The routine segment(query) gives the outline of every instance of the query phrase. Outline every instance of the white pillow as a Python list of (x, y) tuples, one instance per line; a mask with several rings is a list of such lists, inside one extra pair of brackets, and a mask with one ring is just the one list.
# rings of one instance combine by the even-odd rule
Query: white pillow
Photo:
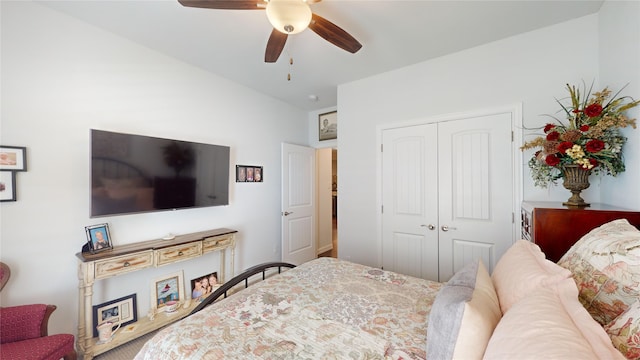
[(455, 274), (439, 291), (430, 312), (427, 333), (427, 359), (481, 359), (493, 331), (501, 316), (498, 299), (489, 274), (482, 262), (478, 261), (469, 264)]
[(498, 296), (502, 312), (506, 313), (515, 303), (533, 293), (539, 289), (553, 284), (561, 280), (566, 279), (571, 277), (571, 272), (546, 259), (544, 254), (537, 245), (525, 240), (519, 240), (512, 245), (498, 261), (492, 275), (492, 279)]
[(483, 358), (487, 360), (500, 359), (562, 359), (601, 360), (624, 359), (621, 353), (613, 347), (611, 341), (604, 330), (589, 314), (578, 300), (578, 291), (575, 282), (571, 279), (566, 279), (539, 289), (514, 305), (503, 317), (497, 326), (490, 340)]

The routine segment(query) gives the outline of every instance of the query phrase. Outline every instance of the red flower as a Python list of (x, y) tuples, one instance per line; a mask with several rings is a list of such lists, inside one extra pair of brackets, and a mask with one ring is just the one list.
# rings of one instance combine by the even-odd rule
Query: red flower
[(589, 157), (589, 161), (593, 167), (599, 166), (598, 165), (598, 161), (596, 159), (590, 158)]
[(545, 163), (550, 166), (555, 166), (559, 164), (560, 162), (560, 160), (556, 155), (552, 154), (550, 155), (548, 155), (545, 159)]
[(572, 142), (564, 141), (566, 142), (561, 142), (557, 147), (557, 149), (560, 153), (565, 154), (566, 154), (566, 150), (570, 149), (573, 147), (573, 143)]
[(555, 131), (554, 131), (547, 134), (546, 139), (548, 141), (554, 141), (558, 140), (559, 136), (559, 133)]
[(604, 149), (605, 145), (606, 144), (602, 141), (597, 139), (593, 139), (586, 143), (585, 146), (586, 151), (590, 152), (591, 153), (596, 153)]
[(584, 132), (588, 131), (590, 127), (588, 126), (590, 125), (584, 125), (580, 126), (580, 131)]
[(546, 133), (550, 131), (552, 129), (556, 127), (556, 125), (552, 124), (546, 124), (544, 128), (544, 132)]
[(584, 114), (588, 116), (589, 117), (596, 117), (600, 115), (601, 115), (603, 109), (601, 105), (596, 103), (595, 103), (588, 106), (584, 109)]

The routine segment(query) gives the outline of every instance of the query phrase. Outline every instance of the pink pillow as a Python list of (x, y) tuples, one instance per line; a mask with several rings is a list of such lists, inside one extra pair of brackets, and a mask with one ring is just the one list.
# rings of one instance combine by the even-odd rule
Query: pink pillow
[(492, 279), (498, 296), (502, 312), (506, 313), (515, 303), (540, 289), (571, 277), (571, 272), (546, 259), (544, 254), (537, 245), (525, 240), (519, 240), (509, 248), (497, 263), (492, 275)]
[(565, 279), (539, 289), (514, 305), (500, 320), (488, 344), (483, 359), (487, 360), (498, 359), (579, 359), (583, 360), (594, 359), (625, 359), (614, 346), (604, 330), (589, 314), (578, 300), (578, 289), (573, 279)]
[(611, 339), (614, 346), (624, 355), (629, 359), (640, 359), (640, 300), (636, 300), (629, 308), (610, 323), (605, 326), (604, 329)]

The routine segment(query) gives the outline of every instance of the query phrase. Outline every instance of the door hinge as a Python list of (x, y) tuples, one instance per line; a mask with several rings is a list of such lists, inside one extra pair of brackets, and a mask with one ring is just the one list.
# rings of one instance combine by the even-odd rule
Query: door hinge
[(380, 151), (383, 152), (383, 144), (381, 144)]
[(516, 213), (512, 212), (512, 224), (515, 224), (515, 214)]
[(511, 131), (511, 141), (514, 142), (514, 131)]
[(383, 215), (384, 211), (384, 207), (382, 204), (381, 208), (381, 212)]

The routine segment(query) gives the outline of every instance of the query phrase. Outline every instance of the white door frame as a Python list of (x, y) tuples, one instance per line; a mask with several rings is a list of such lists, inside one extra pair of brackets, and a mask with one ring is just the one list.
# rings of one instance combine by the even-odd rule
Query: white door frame
[(376, 204), (378, 211), (376, 212), (378, 252), (378, 263), (380, 267), (383, 262), (383, 256), (382, 249), (383, 245), (382, 222), (382, 196), (383, 192), (382, 175), (382, 154), (381, 149), (383, 141), (383, 130), (405, 127), (448, 121), (478, 117), (496, 114), (511, 113), (512, 117), (513, 140), (512, 145), (513, 157), (513, 169), (515, 170), (513, 178), (513, 189), (514, 189), (512, 209), (514, 218), (514, 224), (512, 238), (515, 241), (518, 237), (519, 232), (522, 226), (521, 221), (520, 210), (523, 194), (522, 178), (523, 160), (522, 154), (519, 146), (522, 142), (522, 103), (515, 103), (515, 104), (463, 112), (447, 114), (410, 120), (379, 125), (376, 128), (376, 141), (378, 150), (376, 156)]

